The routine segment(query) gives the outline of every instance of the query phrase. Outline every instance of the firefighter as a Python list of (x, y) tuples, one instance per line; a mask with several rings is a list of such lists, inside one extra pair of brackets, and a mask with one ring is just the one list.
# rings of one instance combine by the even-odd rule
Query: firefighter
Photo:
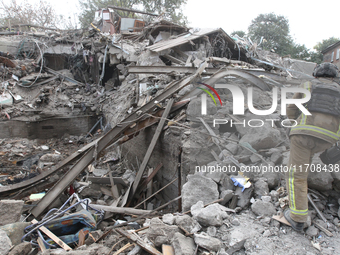
[[(286, 173), (286, 184), (289, 197), (289, 209), (285, 210), (284, 215), (287, 221), (291, 224), (293, 229), (299, 232), (303, 230), (304, 224), (307, 220), (308, 213), (307, 182), (308, 172), (323, 167), (320, 165), (311, 165), (313, 156), (316, 153), (324, 151), (329, 148), (338, 141), (340, 134), (340, 85), (335, 82), (333, 78), (337, 77), (339, 72), (336, 65), (329, 63), (323, 63), (316, 66), (313, 72), (315, 79), (306, 82), (300, 85), (311, 92), (311, 98), (305, 106), (312, 115), (305, 115), (293, 104), (287, 106), (287, 115), (289, 119), (293, 119), (297, 121), (297, 125), (292, 127), (289, 135), (290, 139), (290, 143), (289, 172)], [(295, 93), (293, 98), (302, 98), (306, 95), (302, 93)]]

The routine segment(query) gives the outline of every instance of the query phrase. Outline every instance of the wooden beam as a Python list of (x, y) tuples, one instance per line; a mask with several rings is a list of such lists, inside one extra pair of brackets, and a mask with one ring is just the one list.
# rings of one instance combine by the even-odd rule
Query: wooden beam
[(114, 198), (117, 199), (119, 197), (119, 193), (117, 185), (115, 185), (112, 175), (112, 173), (110, 170), (109, 175), (111, 187), (111, 191)]
[[(147, 185), (147, 188), (146, 197), (148, 197), (152, 195), (152, 191), (153, 177), (151, 177), (150, 181)], [(148, 171), (148, 178), (150, 178), (150, 176), (151, 176), (153, 172), (153, 168), (150, 168)]]
[(150, 144), (144, 158), (142, 163), (137, 174), (133, 184), (131, 194), (131, 198), (133, 197), (136, 192), (145, 169), (153, 151), (164, 126), (166, 118), (167, 118), (173, 104), (174, 100), (175, 99), (170, 99), (162, 116), (162, 118), (159, 122), (157, 128)]
[[(64, 243), (61, 239), (54, 234), (48, 229), (45, 227), (43, 226), (38, 229), (40, 230), (46, 234), (49, 237), (57, 244), (62, 248), (67, 251), (73, 250), (68, 246), (68, 245)], [(39, 222), (35, 219), (34, 218), (31, 222), (34, 224), (38, 223)]]
[(95, 204), (91, 204), (91, 208), (92, 207), (99, 210), (103, 210), (107, 212), (111, 212), (121, 214), (139, 215), (143, 215), (152, 212), (148, 210), (145, 210), (137, 209), (126, 207), (119, 207), (107, 206)]

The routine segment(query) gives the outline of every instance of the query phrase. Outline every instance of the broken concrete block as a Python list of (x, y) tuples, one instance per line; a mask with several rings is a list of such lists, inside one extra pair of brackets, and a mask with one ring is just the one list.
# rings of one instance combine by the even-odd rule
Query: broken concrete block
[(332, 188), (333, 177), (332, 176), (330, 172), (328, 172), (322, 171), (321, 173), (315, 172), (317, 171), (313, 171), (309, 173), (308, 178), (308, 187), (319, 191), (324, 191), (331, 190)]
[(269, 190), (276, 189), (278, 187), (279, 183), (280, 177), (279, 173), (271, 172), (264, 172), (262, 176), (267, 180), (267, 185), (268, 183)]
[(12, 245), (10, 238), (8, 237), (5, 231), (1, 230), (0, 231), (0, 254), (8, 254), (9, 251)]
[(254, 149), (258, 150), (262, 149), (266, 149), (274, 147), (282, 141), (280, 134), (280, 131), (272, 127), (268, 124), (264, 124), (261, 128), (248, 128), (247, 133), (241, 138), (240, 143), (248, 142)]
[(191, 211), (193, 218), (197, 220), (200, 225), (208, 227), (209, 226), (221, 226), (223, 223), (223, 216), (225, 212), (223, 212), (218, 204), (214, 204), (210, 205), (203, 209), (203, 205), (201, 201), (197, 203), (197, 205), (192, 206)]
[(270, 216), (270, 217), (276, 214), (276, 210), (274, 205), (270, 203), (261, 201), (262, 200), (259, 200), (257, 201), (251, 205), (251, 208), (255, 215), (256, 214), (258, 216)]
[(241, 187), (237, 187), (234, 194), (238, 196), (237, 207), (245, 208), (246, 207), (250, 204), (250, 200), (253, 195), (254, 188), (253, 185), (252, 186), (246, 189), (242, 192), (242, 188)]
[(257, 198), (262, 198), (260, 197), (265, 196), (269, 195), (269, 188), (267, 182), (263, 179), (262, 178), (260, 179), (256, 182), (255, 183), (255, 194)]
[(306, 234), (312, 237), (314, 237), (318, 235), (319, 231), (315, 226), (309, 226), (307, 230), (306, 229)]
[(203, 201), (204, 204), (206, 204), (217, 200), (219, 196), (218, 187), (216, 183), (211, 179), (198, 174), (193, 175), (188, 175), (188, 182), (183, 185), (182, 192), (182, 201), (183, 211), (190, 210), (190, 207), (195, 204), (199, 201)]
[(175, 233), (174, 236), (174, 238), (172, 244), (173, 247), (176, 255), (190, 255), (194, 254), (196, 248), (194, 240), (190, 237), (186, 237), (183, 235), (179, 233)]
[(272, 162), (276, 165), (276, 164), (280, 164), (282, 162), (283, 158), (283, 156), (281, 152), (276, 152), (272, 154), (270, 160)]
[(173, 214), (169, 213), (170, 214), (166, 214), (162, 216), (162, 218), (163, 222), (169, 225), (173, 225), (174, 224), (175, 216)]
[(200, 224), (194, 219), (188, 215), (182, 215), (184, 216), (179, 216), (175, 217), (175, 224), (180, 227), (184, 229), (190, 233), (197, 233), (201, 228)]
[(222, 245), (222, 242), (218, 239), (210, 236), (203, 232), (204, 233), (199, 234), (195, 234), (194, 237), (195, 243), (201, 247), (210, 251), (214, 251), (216, 252), (220, 250)]
[(165, 224), (158, 218), (153, 218), (150, 223), (150, 227), (148, 228), (147, 235), (148, 239), (152, 241), (157, 247), (161, 246), (163, 244), (170, 244), (176, 232), (179, 232), (179, 228), (176, 226), (170, 226), (166, 224)]
[(263, 202), (269, 202), (267, 203), (271, 202), (272, 198), (271, 196), (262, 196), (261, 199)]
[(220, 195), (220, 199), (224, 198), (223, 199), (223, 200), (220, 204), (224, 206), (225, 205), (231, 200), (234, 194), (233, 190), (225, 190), (223, 191), (222, 191)]
[(10, 251), (8, 255), (26, 255), (30, 253), (32, 249), (32, 246), (30, 242), (25, 242), (21, 243), (17, 245)]
[(32, 223), (28, 222), (15, 222), (17, 223), (9, 224), (5, 225), (0, 227), (0, 231), (1, 230), (5, 231), (8, 237), (10, 238), (13, 245), (16, 245), (21, 243), (21, 239), (24, 234), (24, 229)]
[(0, 226), (1, 226), (12, 223), (18, 222), (20, 218), (24, 203), (24, 201), (20, 200), (1, 200), (0, 203)]
[(207, 229), (207, 234), (212, 237), (215, 237), (217, 233), (217, 228), (213, 226), (209, 226)]
[[(203, 173), (202, 175), (213, 180), (217, 183), (220, 184), (223, 178), (225, 177), (226, 173), (222, 171), (218, 171), (219, 170), (215, 171), (208, 171)], [(218, 162), (214, 161), (215, 162), (209, 162), (211, 163), (207, 164), (207, 169), (219, 169), (217, 168), (221, 166), (216, 166), (219, 165)]]
[(234, 155), (237, 153), (238, 149), (238, 145), (233, 143), (230, 143), (225, 146), (225, 147), (228, 151)]
[(250, 161), (254, 164), (261, 161), (261, 158), (254, 154), (250, 156)]
[(240, 240), (242, 241), (238, 242), (232, 246), (227, 250), (227, 254), (233, 254), (238, 251), (244, 248), (245, 243), (247, 239), (243, 239), (245, 240)]
[(220, 192), (223, 192), (225, 190), (232, 190), (232, 191), (236, 189), (236, 187), (231, 179), (229, 175), (225, 175), (223, 179), (222, 180), (220, 188), (219, 186)]

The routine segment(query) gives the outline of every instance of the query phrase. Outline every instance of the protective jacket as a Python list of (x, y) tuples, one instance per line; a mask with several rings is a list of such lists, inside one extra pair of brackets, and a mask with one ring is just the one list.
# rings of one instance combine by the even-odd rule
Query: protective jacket
[[(340, 87), (337, 83), (325, 78), (319, 78), (312, 81), (308, 81), (302, 84), (302, 87), (311, 91), (312, 97), (310, 101), (310, 109), (308, 109), (308, 102), (306, 107), (312, 115), (305, 115), (293, 104), (287, 106), (287, 115), (289, 119), (295, 119), (299, 125), (291, 128), (290, 136), (297, 134), (307, 135), (319, 138), (333, 144), (340, 139), (340, 117), (337, 112), (337, 109), (340, 108), (336, 103), (340, 98), (335, 99), (340, 96)], [(321, 89), (323, 85), (327, 91), (333, 90), (335, 92), (321, 95), (313, 95), (313, 89), (315, 93)], [(306, 95), (302, 93), (295, 93), (293, 98), (302, 98)], [(334, 103), (327, 106), (326, 101)]]

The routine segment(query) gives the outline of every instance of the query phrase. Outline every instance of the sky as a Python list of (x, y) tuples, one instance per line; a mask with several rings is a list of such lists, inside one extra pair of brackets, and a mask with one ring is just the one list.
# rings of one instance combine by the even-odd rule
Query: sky
[[(189, 22), (189, 26), (204, 28), (221, 28), (229, 34), (234, 31), (241, 30), (246, 31), (252, 20), (260, 14), (270, 13), (272, 12), (277, 15), (281, 15), (289, 20), (291, 34), (295, 42), (299, 44), (304, 44), (308, 49), (312, 49), (317, 43), (334, 36), (340, 39), (340, 30), (339, 26), (340, 22), (339, 14), (340, 10), (340, 0), (332, 0), (328, 1), (323, 4), (317, 1), (291, 0), (278, 1), (262, 0), (246, 0), (240, 1), (218, 0), (187, 0), (187, 3), (182, 10), (187, 17)], [(70, 17), (74, 19), (74, 13), (79, 13), (79, 9), (78, 0), (45, 0), (53, 6), (58, 14), (62, 14), (66, 17)], [(35, 2), (39, 0), (26, 0), (26, 2)]]

